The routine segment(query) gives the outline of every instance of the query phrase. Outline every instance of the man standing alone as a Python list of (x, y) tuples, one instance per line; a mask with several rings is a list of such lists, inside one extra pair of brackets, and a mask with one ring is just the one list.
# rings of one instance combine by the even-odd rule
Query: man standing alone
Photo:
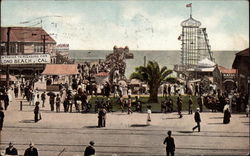
[(94, 143), (95, 145), (94, 141), (90, 141), (89, 145), (90, 143), (90, 145), (86, 147), (85, 151), (84, 152), (84, 156), (91, 156), (95, 155), (95, 152)]
[(196, 111), (194, 116), (195, 122), (198, 124), (196, 126), (192, 128), (193, 132), (196, 128), (198, 128), (198, 132), (200, 132), (200, 124), (201, 120), (199, 111), (201, 110), (198, 108), (197, 107), (197, 111)]
[(171, 137), (171, 133), (173, 132), (169, 131), (168, 132), (168, 137), (166, 137), (163, 143), (164, 144), (166, 144), (166, 155), (169, 156), (170, 156), (171, 153), (171, 156), (174, 156), (175, 146), (174, 139), (175, 138)]
[(182, 107), (182, 101), (181, 94), (179, 94), (179, 96), (177, 98), (177, 108), (179, 116), (179, 118), (182, 118), (182, 113), (181, 115)]

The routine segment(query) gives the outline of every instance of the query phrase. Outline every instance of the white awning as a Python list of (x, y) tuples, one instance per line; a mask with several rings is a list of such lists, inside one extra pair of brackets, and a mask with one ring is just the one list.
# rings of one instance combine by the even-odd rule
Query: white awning
[(206, 67), (204, 68), (214, 67), (216, 64), (212, 61), (207, 58), (204, 59), (200, 61), (199, 61), (197, 65), (200, 67)]

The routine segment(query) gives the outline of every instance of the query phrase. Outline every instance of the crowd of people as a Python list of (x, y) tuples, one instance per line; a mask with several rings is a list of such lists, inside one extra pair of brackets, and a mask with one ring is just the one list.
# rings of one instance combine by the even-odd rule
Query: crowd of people
[[(0, 131), (2, 130), (3, 122), (5, 116), (3, 110), (7, 110), (9, 105), (13, 98), (21, 97), (28, 102), (30, 106), (34, 106), (34, 121), (37, 122), (43, 118), (40, 110), (49, 104), (50, 111), (58, 113), (62, 112), (67, 113), (67, 112), (72, 113), (72, 112), (85, 113), (90, 112), (93, 106), (98, 118), (98, 127), (106, 127), (107, 113), (114, 111), (114, 105), (119, 105), (122, 112), (127, 112), (127, 114), (131, 114), (134, 112), (143, 112), (143, 106), (144, 102), (140, 100), (139, 96), (132, 97), (133, 89), (118, 83), (118, 80), (122, 79), (125, 73), (126, 65), (124, 61), (125, 56), (123, 52), (115, 51), (115, 52), (107, 56), (106, 60), (97, 64), (91, 65), (87, 63), (77, 66), (80, 69), (81, 77), (73, 77), (71, 83), (67, 82), (59, 85), (59, 90), (56, 92), (51, 91), (43, 92), (34, 87), (34, 81), (26, 81), (15, 84), (9, 88), (1, 88), (0, 93)], [(171, 84), (163, 85), (163, 96), (165, 99), (161, 103), (161, 112), (167, 113), (175, 111), (174, 106), (175, 104), (180, 119), (183, 118), (183, 105), (188, 105), (188, 114), (193, 114), (194, 102), (192, 96), (195, 96), (198, 106), (194, 114), (194, 120), (197, 124), (192, 129), (193, 132), (197, 127), (199, 133), (201, 130), (201, 118), (200, 113), (204, 111), (204, 106), (213, 111), (220, 111), (224, 113), (223, 121), (224, 125), (230, 123), (231, 111), (239, 112), (246, 111), (247, 117), (249, 113), (248, 96), (249, 95), (240, 93), (235, 91), (230, 93), (224, 92), (222, 93), (220, 90), (213, 87), (208, 88), (204, 87), (202, 83), (197, 83), (189, 85)], [(102, 98), (98, 98), (92, 103), (89, 101), (90, 97), (97, 96), (98, 94), (98, 89), (97, 84), (91, 81), (91, 77), (100, 72), (112, 72), (111, 81), (108, 81), (100, 87)], [(171, 136), (171, 131), (169, 131), (168, 136), (163, 143), (167, 145), (166, 150), (167, 154), (174, 154), (175, 149), (174, 140)], [(29, 148), (25, 150), (24, 156), (29, 156), (30, 155), (34, 156), (38, 155), (37, 149), (35, 148), (33, 143), (31, 143)], [(148, 126), (152, 122), (151, 115), (152, 111), (150, 105), (147, 105), (147, 111), (146, 123)], [(88, 155), (90, 153), (95, 153), (94, 146), (94, 142), (92, 141), (85, 151), (84, 155)], [(6, 154), (18, 153), (17, 149), (10, 143), (8, 148), (6, 148)], [(188, 95), (188, 99), (187, 103), (183, 104), (183, 94)], [(49, 84), (54, 80), (47, 79)], [(139, 93), (146, 94), (146, 90)], [(14, 94), (12, 98), (12, 90)], [(111, 100), (113, 96), (115, 100)]]
[(111, 84), (115, 83), (117, 84), (119, 80), (124, 79), (125, 79), (125, 75), (126, 63), (125, 64), (126, 55), (129, 51), (128, 47), (122, 48), (118, 48), (115, 46), (114, 45), (113, 51), (114, 52), (110, 54), (106, 56), (106, 57), (104, 60), (100, 60), (97, 62), (93, 64), (88, 63), (90, 62), (86, 62), (79, 64), (78, 65), (78, 69), (80, 72), (81, 78), (84, 79), (91, 81), (91, 78), (94, 77), (95, 74), (103, 72), (109, 73), (109, 83)]

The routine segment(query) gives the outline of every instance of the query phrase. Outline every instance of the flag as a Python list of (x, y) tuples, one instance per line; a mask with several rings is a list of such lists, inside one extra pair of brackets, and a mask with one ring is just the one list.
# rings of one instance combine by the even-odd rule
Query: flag
[(186, 7), (192, 7), (192, 3), (188, 3), (190, 4), (186, 4)]

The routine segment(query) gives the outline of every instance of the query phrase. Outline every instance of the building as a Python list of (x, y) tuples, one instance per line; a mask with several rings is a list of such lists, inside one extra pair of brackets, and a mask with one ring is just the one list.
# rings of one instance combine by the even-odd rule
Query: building
[(235, 54), (236, 55), (232, 66), (237, 71), (237, 75), (238, 91), (243, 93), (247, 93), (249, 92), (249, 88), (250, 76), (249, 77), (250, 71), (250, 61), (249, 52), (249, 48), (247, 48)]
[[(1, 40), (0, 55), (7, 55), (8, 40), (9, 42), (9, 55), (24, 55), (41, 54), (45, 53), (50, 55), (51, 61), (52, 63), (56, 61), (55, 58), (55, 50), (56, 42), (45, 30), (40, 27), (1, 27)], [(13, 75), (17, 75), (27, 77), (31, 77), (42, 72), (44, 68), (44, 64), (17, 64), (13, 65), (9, 65), (9, 73)], [(6, 72), (6, 65), (1, 65), (1, 72), (4, 73)]]
[(217, 86), (217, 87), (223, 91), (231, 92), (229, 91), (234, 90), (237, 88), (236, 79), (236, 69), (228, 69), (222, 66), (216, 65), (216, 66), (213, 72), (213, 78), (214, 82)]
[[(56, 41), (43, 29), (40, 27), (9, 27), (9, 32), (10, 32), (9, 36), (10, 44), (10, 49), (9, 54), (12, 55), (24, 54), (43, 53), (44, 51), (44, 44), (45, 46), (45, 53), (47, 53), (52, 54), (54, 50), (56, 45)], [(8, 27), (1, 27), (1, 52), (2, 56), (7, 54), (7, 50), (8, 34), (7, 36), (8, 31)]]

